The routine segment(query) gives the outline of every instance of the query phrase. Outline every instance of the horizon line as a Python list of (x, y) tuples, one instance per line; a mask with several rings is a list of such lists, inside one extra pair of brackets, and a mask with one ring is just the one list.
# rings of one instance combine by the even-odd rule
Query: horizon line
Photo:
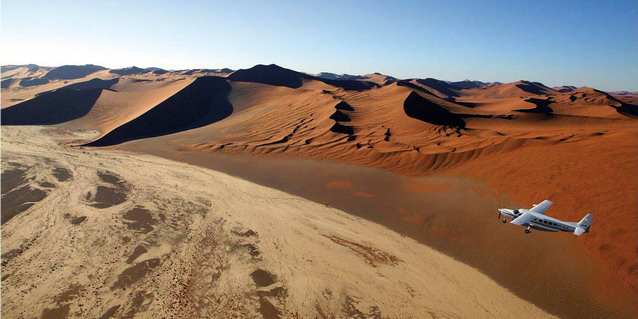
[[(145, 70), (156, 68), (157, 69), (172, 72), (191, 70), (220, 70), (227, 69), (233, 72), (240, 70), (246, 70), (258, 66), (276, 66), (285, 69), (314, 76), (324, 73), (328, 73), (341, 76), (362, 76), (374, 74), (388, 76), (400, 80), (427, 79), (433, 79), (449, 83), (460, 82), (479, 82), (487, 84), (504, 84), (520, 82), (525, 82), (538, 83), (549, 88), (567, 87), (582, 88), (590, 88), (600, 90), (592, 86), (586, 85), (581, 86), (566, 84), (553, 86), (549, 86), (540, 81), (521, 79), (513, 81), (489, 81), (466, 78), (462, 80), (444, 80), (432, 77), (397, 77), (390, 74), (379, 72), (373, 72), (362, 74), (340, 73), (329, 71), (322, 71), (315, 73), (300, 71), (282, 66), (276, 63), (259, 63), (247, 68), (213, 67), (179, 68), (175, 69), (173, 68), (169, 69), (156, 66), (148, 66), (144, 67), (133, 65), (112, 68), (99, 64), (90, 63), (82, 64), (64, 64), (55, 66), (47, 65), (43, 65), (35, 63), (29, 63), (27, 64), (4, 64), (0, 65), (2, 69), (13, 66), (18, 67), (33, 65), (44, 68), (57, 68), (65, 66), (75, 66), (79, 67), (86, 66), (96, 66), (104, 68), (107, 70), (114, 70), (132, 68), (137, 68)], [(625, 92), (634, 93), (638, 92), (638, 87), (634, 90), (604, 90), (600, 89), (601, 91), (610, 92)], [(344, 79), (335, 79), (338, 80), (346, 80)]]

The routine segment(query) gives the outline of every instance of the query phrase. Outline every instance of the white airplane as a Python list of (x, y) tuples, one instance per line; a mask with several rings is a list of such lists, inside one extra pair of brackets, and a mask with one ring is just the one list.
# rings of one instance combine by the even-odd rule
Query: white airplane
[[(520, 226), (527, 226), (524, 233), (531, 233), (530, 228), (545, 231), (558, 231), (573, 232), (573, 234), (579, 236), (588, 232), (591, 225), (593, 216), (592, 214), (588, 214), (579, 222), (566, 222), (544, 215), (545, 211), (553, 204), (550, 200), (545, 200), (540, 203), (533, 205), (532, 209), (519, 209), (515, 210), (502, 208), (498, 209), (499, 213), (498, 219), (502, 216), (512, 218), (511, 223)], [(507, 223), (506, 218), (503, 218), (502, 222)]]

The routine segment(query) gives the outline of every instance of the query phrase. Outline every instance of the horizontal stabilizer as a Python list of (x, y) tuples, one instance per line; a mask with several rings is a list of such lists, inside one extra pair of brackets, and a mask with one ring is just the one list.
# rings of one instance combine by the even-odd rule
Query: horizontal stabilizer
[(579, 227), (585, 228), (589, 228), (589, 226), (591, 226), (593, 219), (593, 215), (591, 214), (587, 214), (578, 224)]
[(586, 232), (586, 229), (578, 227), (576, 227), (574, 231), (574, 234), (578, 236), (579, 236)]

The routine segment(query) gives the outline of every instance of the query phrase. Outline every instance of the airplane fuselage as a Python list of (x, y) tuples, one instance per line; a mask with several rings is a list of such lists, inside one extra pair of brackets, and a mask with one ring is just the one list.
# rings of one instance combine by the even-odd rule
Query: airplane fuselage
[(531, 213), (535, 218), (531, 221), (523, 225), (525, 226), (529, 226), (534, 229), (545, 231), (551, 231), (555, 232), (558, 231), (571, 232), (573, 233), (578, 223), (570, 222), (565, 222), (552, 217), (547, 216), (543, 214), (536, 213), (526, 209), (519, 209), (515, 210), (502, 208), (504, 209), (499, 209), (500, 213), (505, 216), (510, 218), (515, 219), (525, 213)]

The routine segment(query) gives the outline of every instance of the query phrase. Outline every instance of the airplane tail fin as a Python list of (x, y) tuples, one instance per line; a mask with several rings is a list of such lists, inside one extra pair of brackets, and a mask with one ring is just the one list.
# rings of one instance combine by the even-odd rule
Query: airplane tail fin
[(577, 225), (575, 228), (574, 233), (575, 235), (579, 236), (589, 231), (589, 227), (590, 227), (592, 223), (593, 215), (591, 214), (587, 214)]

